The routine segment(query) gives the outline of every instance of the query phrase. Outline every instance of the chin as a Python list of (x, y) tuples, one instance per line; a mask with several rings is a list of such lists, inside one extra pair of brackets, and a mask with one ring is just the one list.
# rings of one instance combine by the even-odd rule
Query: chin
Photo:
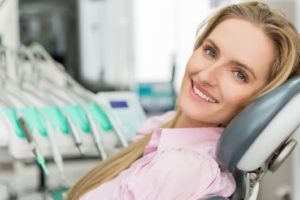
[[(179, 98), (177, 102), (177, 110), (179, 110), (190, 120), (196, 122), (194, 123), (199, 123), (199, 127), (204, 127), (202, 126), (211, 127), (224, 127), (224, 124), (226, 127), (226, 120), (224, 120), (220, 119), (221, 116), (216, 113), (212, 113), (211, 110), (205, 109), (205, 107), (201, 107), (196, 105), (191, 102), (186, 101), (184, 98)], [(220, 118), (219, 119), (215, 117), (217, 116)]]
[(177, 110), (179, 110), (188, 118), (194, 121), (201, 121), (205, 120), (205, 113), (201, 111), (199, 107), (195, 109), (193, 104), (190, 103), (179, 98), (177, 104)]

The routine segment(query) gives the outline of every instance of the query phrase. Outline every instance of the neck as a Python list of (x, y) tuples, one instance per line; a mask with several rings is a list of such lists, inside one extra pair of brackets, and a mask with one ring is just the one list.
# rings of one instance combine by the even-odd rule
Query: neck
[(188, 128), (205, 127), (218, 127), (218, 124), (207, 123), (199, 121), (192, 119), (187, 116), (181, 111), (177, 111), (175, 118), (174, 128)]

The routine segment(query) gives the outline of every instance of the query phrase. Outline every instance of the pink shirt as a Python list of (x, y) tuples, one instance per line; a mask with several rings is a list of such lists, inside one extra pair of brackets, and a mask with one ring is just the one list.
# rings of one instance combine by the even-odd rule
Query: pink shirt
[(174, 113), (170, 112), (161, 116), (149, 118), (138, 132), (138, 138), (148, 133), (153, 132), (152, 137), (144, 152), (144, 156), (134, 163), (115, 178), (90, 191), (83, 196), (80, 200), (184, 200), (198, 200), (196, 199), (212, 196), (223, 196), (228, 197), (235, 191), (235, 183), (231, 174), (222, 172), (215, 160), (215, 150), (216, 144), (224, 128), (187, 128), (173, 129), (157, 128), (172, 117)]

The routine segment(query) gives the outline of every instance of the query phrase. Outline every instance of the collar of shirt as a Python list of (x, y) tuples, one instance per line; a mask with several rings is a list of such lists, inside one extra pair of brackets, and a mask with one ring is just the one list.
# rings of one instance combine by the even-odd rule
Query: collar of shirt
[(161, 151), (176, 148), (182, 148), (192, 146), (205, 141), (212, 140), (218, 140), (220, 136), (224, 129), (225, 128), (213, 127), (204, 127), (199, 128), (161, 128), (155, 129), (152, 134), (151, 139), (149, 143), (145, 148), (144, 155), (157, 151)]

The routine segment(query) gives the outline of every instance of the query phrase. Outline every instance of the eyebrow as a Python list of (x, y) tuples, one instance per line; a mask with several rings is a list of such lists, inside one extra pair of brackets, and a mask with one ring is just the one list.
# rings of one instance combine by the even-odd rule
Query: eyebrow
[[(252, 68), (251, 68), (244, 64), (240, 62), (235, 60), (231, 60), (230, 63), (234, 63), (232, 64), (237, 65), (245, 70), (250, 72), (252, 76), (256, 79), (256, 76)], [(220, 54), (220, 48), (217, 46), (213, 40), (208, 38), (209, 39), (205, 39), (204, 42), (208, 42), (209, 43), (214, 47), (218, 54), (219, 52)]]

